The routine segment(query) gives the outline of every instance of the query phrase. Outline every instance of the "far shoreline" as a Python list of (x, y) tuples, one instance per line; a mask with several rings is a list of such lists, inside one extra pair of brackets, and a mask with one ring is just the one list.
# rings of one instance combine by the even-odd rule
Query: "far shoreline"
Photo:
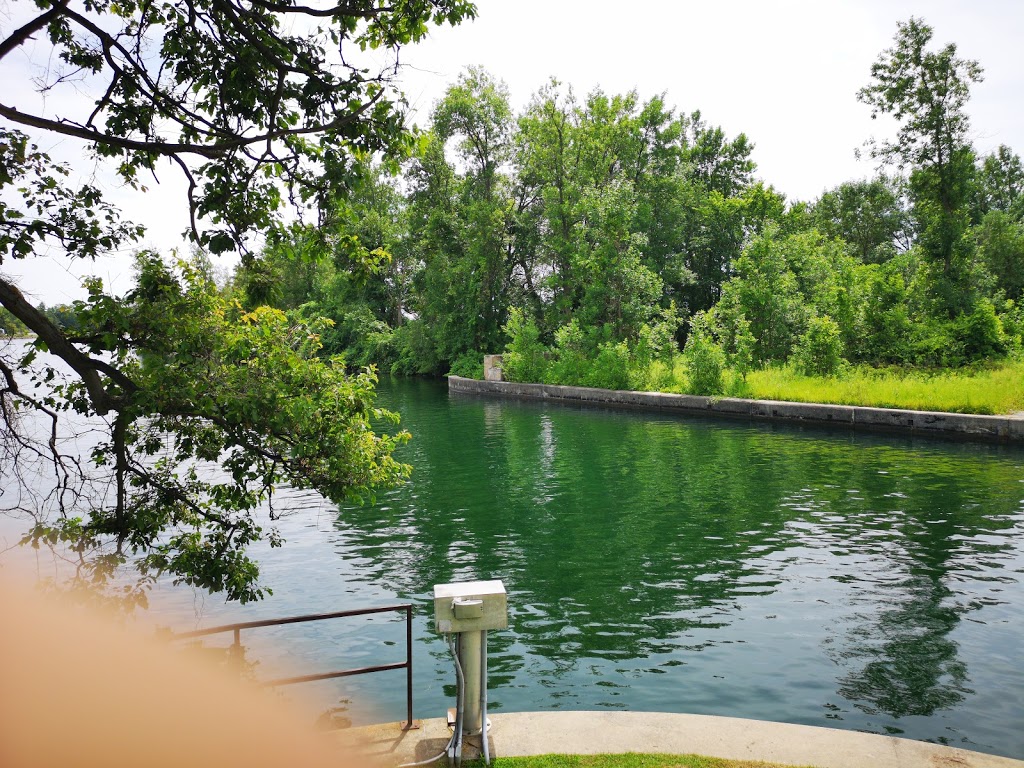
[(798, 402), (599, 389), (583, 387), (480, 380), (448, 376), (449, 392), (539, 400), (571, 404), (648, 410), (709, 417), (775, 422), (830, 428), (844, 428), (862, 431), (898, 433), (907, 435), (1017, 445), (1024, 445), (1024, 414), (986, 415)]

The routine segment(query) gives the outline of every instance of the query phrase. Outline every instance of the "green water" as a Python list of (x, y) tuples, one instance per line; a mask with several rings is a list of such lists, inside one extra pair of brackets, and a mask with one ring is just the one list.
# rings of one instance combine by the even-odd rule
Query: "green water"
[[(204, 619), (306, 612), (410, 599), (420, 604), (415, 625), (416, 717), (440, 716), (454, 699), (454, 673), (429, 620), (432, 584), (469, 579), (503, 579), (510, 596), (510, 630), (491, 634), (490, 698), (493, 710), (622, 709), (726, 715), (894, 734), (1024, 758), (1024, 451), (1000, 447), (795, 429), (450, 395), (443, 382), (384, 382), (380, 402), (400, 412), (414, 439), (401, 453), (415, 468), (412, 481), (367, 507), (335, 510), (313, 495), (292, 494), (294, 513), (283, 520), (289, 544), (264, 556), (264, 572), (277, 594), (253, 610), (209, 608)], [(358, 664), (402, 659), (402, 639), (394, 624), (382, 620), (341, 630), (309, 629), (287, 641), (293, 662)], [(350, 679), (342, 700), (373, 698), (378, 709), (355, 717), (402, 717), (401, 675), (388, 680)]]

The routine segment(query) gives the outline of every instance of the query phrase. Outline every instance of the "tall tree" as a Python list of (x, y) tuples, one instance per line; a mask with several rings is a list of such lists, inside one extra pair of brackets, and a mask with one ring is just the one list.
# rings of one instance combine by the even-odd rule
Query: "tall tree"
[(516, 136), (516, 161), (519, 181), (524, 188), (533, 190), (530, 199), (533, 227), (529, 239), (538, 268), (538, 277), (543, 284), (539, 289), (547, 298), (536, 311), (537, 321), (548, 334), (569, 321), (579, 300), (579, 283), (573, 270), (573, 234), (579, 218), (578, 207), (582, 189), (578, 173), (579, 160), (578, 141), (580, 109), (571, 88), (563, 89), (559, 81), (553, 80), (534, 94), (524, 114), (519, 117)]
[[(412, 170), (413, 190), (410, 205), (411, 239), (422, 267), (415, 281), (419, 293), (416, 311), (425, 331), (432, 338), (442, 365), (470, 352), (500, 349), (508, 305), (513, 267), (510, 242), (514, 205), (503, 165), (510, 156), (513, 120), (506, 87), (480, 68), (468, 68), (448, 90), (433, 110), (431, 131), (424, 139)], [(450, 160), (446, 149), (451, 147), (456, 151)]]
[(883, 52), (871, 69), (872, 81), (858, 92), (858, 99), (871, 107), (873, 119), (883, 114), (892, 115), (899, 125), (894, 141), (870, 142), (872, 156), (910, 174), (910, 188), (922, 246), (932, 262), (938, 265), (946, 282), (946, 309), (955, 310), (955, 298), (948, 293), (957, 289), (969, 256), (964, 250), (964, 235), (968, 226), (968, 203), (974, 169), (974, 156), (969, 137), (970, 122), (966, 109), (971, 84), (982, 81), (982, 70), (977, 62), (958, 57), (955, 44), (951, 43), (936, 51), (927, 49), (933, 37), (933, 29), (921, 19), (911, 18), (908, 22), (899, 24), (893, 47)]

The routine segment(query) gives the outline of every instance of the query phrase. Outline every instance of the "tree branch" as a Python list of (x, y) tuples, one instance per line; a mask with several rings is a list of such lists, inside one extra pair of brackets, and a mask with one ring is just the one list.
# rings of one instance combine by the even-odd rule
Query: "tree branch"
[[(147, 152), (154, 152), (162, 155), (181, 154), (194, 154), (210, 159), (215, 159), (231, 147), (220, 145), (213, 146), (136, 140), (111, 135), (63, 120), (53, 120), (21, 112), (15, 108), (0, 104), (0, 115), (16, 123), (83, 139), (100, 144), (118, 147), (123, 149)], [(233, 144), (243, 143), (241, 140)]]
[(0, 278), (0, 303), (20, 320), (44, 342), (50, 351), (65, 362), (82, 378), (97, 413), (101, 415), (117, 409), (120, 399), (105, 387), (100, 377), (100, 371), (127, 392), (135, 391), (136, 385), (119, 370), (108, 364), (90, 357), (72, 345), (62, 331), (41, 312), (29, 303), (19, 289), (4, 278)]
[(57, 0), (50, 9), (21, 27), (0, 43), (0, 60), (27, 41), (32, 35), (45, 27), (53, 20), (64, 13), (69, 0)]
[(394, 11), (392, 6), (384, 6), (374, 9), (359, 9), (347, 4), (341, 4), (325, 9), (319, 9), (295, 4), (268, 2), (264, 0), (251, 0), (252, 4), (277, 13), (298, 13), (309, 16), (323, 18), (341, 16), (351, 16), (366, 19), (377, 18), (382, 14)]

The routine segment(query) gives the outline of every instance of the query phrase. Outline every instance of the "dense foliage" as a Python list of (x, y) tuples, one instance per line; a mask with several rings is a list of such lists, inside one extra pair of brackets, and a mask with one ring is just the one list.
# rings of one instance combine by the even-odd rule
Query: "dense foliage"
[[(143, 252), (134, 290), (118, 297), (91, 280), (88, 299), (70, 308), (33, 307), (8, 275), (0, 273), (4, 331), (31, 330), (33, 343), (0, 342), (0, 510), (31, 518), (27, 543), (54, 546), (68, 559), (75, 582), (104, 582), (125, 562), (138, 568), (139, 579), (124, 582), (128, 599), (145, 600), (145, 585), (162, 574), (245, 601), (264, 594), (248, 546), (261, 538), (276, 546), (274, 491), (281, 484), (313, 488), (334, 500), (365, 496), (404, 477), (408, 469), (390, 457), (403, 436), (375, 433), (388, 414), (373, 407), (373, 374), (348, 371), (340, 359), (321, 353), (321, 338), (346, 331), (316, 317), (293, 318), (263, 305), (249, 309), (216, 288), (198, 261), (173, 265)], [(192, 239), (199, 253), (235, 251), (249, 264), (254, 242), (291, 243), (297, 249), (321, 249), (324, 239), (305, 229), (294, 239), (285, 223), (312, 217), (326, 231), (360, 220), (344, 202), (372, 153), (392, 163), (411, 147), (401, 102), (392, 84), (400, 47), (423, 38), (431, 24), (456, 23), (476, 11), (465, 0), (423, 0), (292, 3), (261, 0), (173, 0), (77, 3), (64, 0), (13, 3), (10, 30), (0, 41), (0, 59), (29, 68), (46, 101), (14, 88), (0, 93), (0, 265), (58, 249), (84, 260), (138, 243), (144, 229), (123, 219), (103, 189), (119, 187), (137, 195), (167, 166), (185, 176)], [(338, 230), (338, 288), (386, 260), (383, 251), (361, 249), (356, 235)], [(40, 149), (38, 136), (60, 137), (96, 162), (100, 179), (77, 183), (78, 173)], [(248, 294), (293, 296), (251, 272)]]
[[(439, 102), (400, 183), (381, 173), (356, 199), (352, 217), (331, 235), (338, 244), (351, 237), (382, 260), (357, 279), (341, 269), (344, 247), (297, 275), (288, 256), (308, 234), (300, 233), (267, 249), (236, 278), (242, 286), (264, 273), (280, 290), (274, 305), (303, 317), (326, 313), (338, 323), (327, 347), (357, 365), (372, 363), (394, 373), (474, 372), (484, 352), (506, 351), (505, 374), (513, 379), (614, 387), (655, 387), (713, 394), (742, 390), (748, 371), (787, 365), (802, 374), (838, 376), (856, 366), (956, 367), (997, 359), (1020, 349), (1024, 279), (1024, 174), (1019, 157), (1005, 146), (979, 158), (971, 144), (965, 104), (982, 68), (958, 57), (952, 44), (934, 52), (928, 25), (914, 18), (899, 27), (893, 47), (881, 54), (858, 98), (878, 114), (894, 115), (899, 129), (892, 141), (868, 141), (868, 151), (881, 163), (876, 178), (842, 183), (811, 202), (790, 201), (756, 177), (747, 136), (728, 137), (699, 113), (677, 114), (661, 95), (642, 102), (634, 92), (614, 96), (598, 90), (581, 99), (555, 80), (540, 88), (520, 115), (513, 114), (504, 84), (480, 69), (468, 69)], [(254, 305), (266, 298), (249, 290)]]

